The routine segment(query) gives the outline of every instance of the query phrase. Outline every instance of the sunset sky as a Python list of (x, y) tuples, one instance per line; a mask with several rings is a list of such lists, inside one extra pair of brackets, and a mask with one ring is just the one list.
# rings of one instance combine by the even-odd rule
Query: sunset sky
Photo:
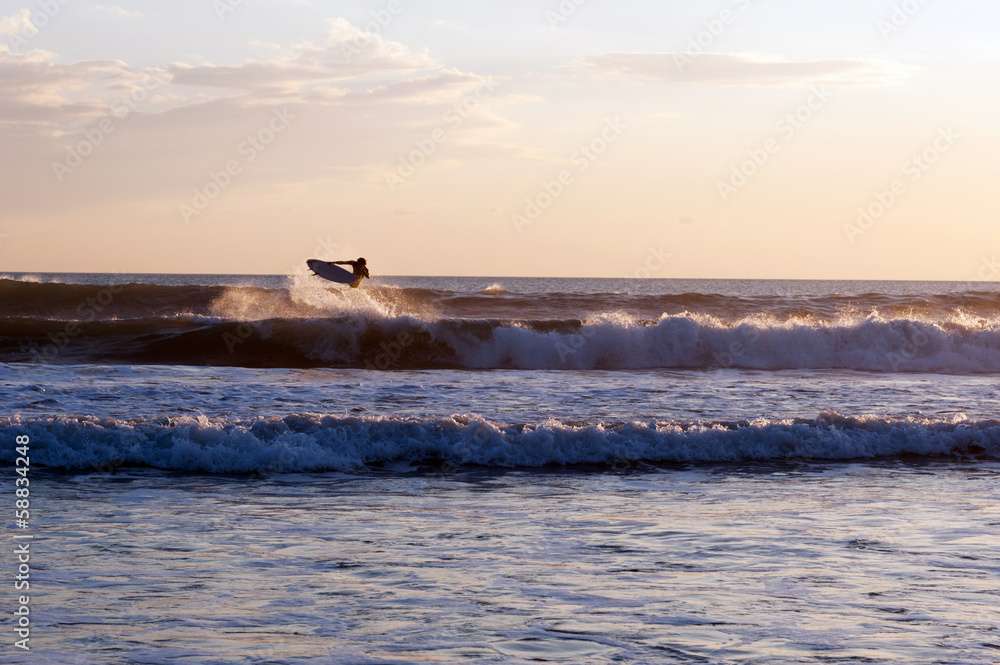
[(1, 0), (0, 13), (0, 272), (122, 272), (285, 273), (309, 258), (367, 258), (374, 275), (621, 276), (641, 274), (652, 256), (670, 255), (648, 274), (662, 277), (1000, 280), (980, 267), (1000, 253), (1000, 207), (996, 199), (1000, 133), (1000, 5), (994, 2), (737, 0), (693, 1), (509, 0), (502, 2), (258, 0), (139, 1)]

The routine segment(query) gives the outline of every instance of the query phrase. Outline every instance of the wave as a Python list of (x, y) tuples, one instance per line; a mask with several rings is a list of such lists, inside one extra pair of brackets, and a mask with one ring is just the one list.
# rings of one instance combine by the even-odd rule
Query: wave
[(331, 318), (287, 319), (241, 322), (211, 317), (188, 317), (62, 324), (30, 319), (8, 319), (0, 332), (0, 362), (152, 364), (295, 368), (330, 367), (381, 369), (640, 369), (665, 368), (708, 369), (731, 368), (767, 370), (804, 369), (843, 369), (879, 372), (1000, 373), (1000, 323), (940, 322), (872, 317), (828, 323), (782, 322), (763, 316), (732, 324), (704, 315), (663, 316), (654, 323), (618, 313), (574, 320), (520, 321), (450, 319), (430, 320), (365, 312)]
[(341, 314), (348, 310), (367, 309), (385, 314), (429, 317), (522, 320), (583, 318), (589, 315), (620, 311), (639, 318), (654, 320), (665, 314), (693, 312), (732, 322), (765, 313), (777, 319), (829, 322), (848, 316), (865, 316), (875, 313), (885, 317), (939, 319), (958, 316), (991, 319), (1000, 311), (1000, 293), (991, 290), (915, 296), (871, 293), (851, 296), (739, 296), (702, 293), (660, 294), (629, 293), (517, 292), (497, 282), (477, 292), (368, 284), (361, 290), (341, 289), (301, 274), (285, 288), (267, 288), (260, 286), (175, 286), (139, 283), (101, 286), (0, 278), (0, 316), (62, 321), (118, 320), (157, 317), (170, 318), (182, 315), (213, 316), (241, 321), (281, 318), (308, 318)]
[(504, 288), (502, 284), (498, 283), (494, 283), (479, 292), (479, 294), (490, 295), (507, 295), (509, 292)]
[[(167, 470), (216, 473), (357, 471), (396, 461), (416, 463), (434, 460), (451, 464), (505, 468), (584, 465), (618, 466), (639, 463), (715, 463), (740, 461), (807, 460), (839, 461), (910, 456), (997, 458), (1000, 453), (1000, 420), (977, 421), (854, 417), (825, 412), (815, 419), (745, 421), (728, 423), (633, 422), (572, 424), (555, 421), (513, 424), (490, 422), (476, 415), (433, 419), (386, 417), (339, 417), (308, 414), (238, 420), (185, 417), (123, 420), (67, 416), (43, 419), (0, 419), (0, 435), (11, 440), (17, 435), (29, 435), (33, 466), (63, 469), (93, 469), (111, 471), (120, 466), (141, 466)], [(4, 446), (2, 455), (5, 462), (14, 461), (14, 446)]]
[(212, 316), (234, 320), (283, 317), (293, 318), (325, 315), (329, 310), (325, 304), (293, 297), (291, 291), (251, 286), (234, 287), (218, 286), (174, 286), (134, 283), (104, 286), (0, 280), (0, 312), (5, 317), (31, 318), (40, 320), (78, 322), (141, 319), (156, 317), (169, 318), (186, 315)]
[(42, 283), (48, 281), (56, 282), (56, 279), (47, 277), (44, 280), (40, 275), (30, 274), (15, 275), (7, 274), (0, 274), (0, 283), (7, 282), (19, 282)]
[(643, 369), (648, 368), (833, 369), (957, 373), (1000, 372), (1000, 305), (997, 292), (982, 292), (916, 297), (869, 293), (846, 300), (837, 295), (783, 298), (702, 294), (636, 295), (605, 293), (512, 293), (495, 284), (480, 293), (386, 286), (368, 289), (332, 289), (306, 276), (296, 276), (286, 289), (257, 286), (173, 286), (136, 283), (107, 287), (0, 280), (0, 362), (159, 364), (305, 368), (332, 367), (380, 369)]

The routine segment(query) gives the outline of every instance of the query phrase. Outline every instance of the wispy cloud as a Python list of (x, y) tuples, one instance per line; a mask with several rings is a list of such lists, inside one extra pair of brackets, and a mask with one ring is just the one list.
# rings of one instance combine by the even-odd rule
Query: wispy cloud
[(142, 16), (142, 12), (138, 11), (130, 11), (125, 9), (118, 5), (111, 6), (99, 5), (100, 4), (92, 6), (94, 10), (100, 11), (122, 17), (134, 18)]
[(57, 64), (53, 62), (54, 54), (38, 50), (23, 54), (12, 53), (7, 47), (0, 47), (0, 125), (12, 125), (21, 123), (37, 125), (83, 121), (99, 116), (106, 108), (99, 101), (92, 99), (73, 99), (75, 93), (93, 86), (97, 79), (120, 71), (122, 63), (116, 61), (82, 62), (71, 64)]
[(459, 30), (470, 30), (469, 26), (461, 24), (451, 21), (441, 19), (437, 19), (431, 22), (433, 26), (439, 28), (447, 28)]
[(176, 64), (169, 67), (176, 84), (226, 88), (250, 88), (296, 87), (304, 83), (343, 80), (379, 73), (404, 72), (439, 68), (439, 63), (425, 53), (416, 53), (404, 45), (384, 39), (378, 34), (368, 33), (340, 18), (329, 20), (329, 45), (318, 46), (308, 43), (295, 46), (284, 57), (263, 61), (249, 61), (236, 65), (221, 65), (207, 64), (195, 66)]
[(787, 85), (821, 82), (848, 84), (882, 82), (906, 76), (911, 69), (893, 62), (870, 59), (833, 59), (794, 61), (752, 54), (706, 53), (694, 59), (687, 53), (630, 53), (616, 52), (582, 57), (575, 62), (578, 66), (596, 75), (632, 76), (641, 79), (660, 82), (750, 86)]

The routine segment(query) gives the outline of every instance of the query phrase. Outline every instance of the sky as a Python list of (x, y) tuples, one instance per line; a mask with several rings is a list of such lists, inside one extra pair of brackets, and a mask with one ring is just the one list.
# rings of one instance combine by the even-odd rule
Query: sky
[(845, 0), (834, 4), (793, 0), (506, 0), (502, 2), (261, 0), (0, 0), (0, 272), (290, 273), (309, 259), (367, 258), (372, 274), (680, 278), (1000, 280), (1000, 206), (995, 195), (1000, 151), (1000, 42), (994, 37), (1000, 9), (995, 1)]

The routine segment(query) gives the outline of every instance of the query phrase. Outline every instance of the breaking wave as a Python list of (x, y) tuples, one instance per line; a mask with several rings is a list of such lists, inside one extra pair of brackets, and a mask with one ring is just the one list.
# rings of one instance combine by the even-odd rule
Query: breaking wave
[(173, 286), (138, 284), (103, 287), (0, 279), (0, 362), (159, 364), (290, 368), (335, 367), (382, 369), (641, 369), (645, 368), (842, 369), (879, 372), (1000, 373), (1000, 303), (996, 292), (970, 292), (921, 297), (880, 295), (768, 298), (696, 294), (674, 295), (633, 295), (610, 293), (511, 293), (494, 283), (479, 294), (417, 288), (329, 289), (309, 278), (297, 278), (288, 289), (253, 286)]
[(251, 320), (324, 316), (350, 310), (437, 317), (518, 320), (579, 318), (589, 315), (621, 311), (643, 319), (657, 319), (661, 314), (700, 313), (731, 322), (766, 312), (779, 320), (799, 319), (829, 322), (845, 316), (865, 316), (875, 312), (887, 318), (919, 318), (940, 319), (960, 315), (974, 319), (995, 317), (1000, 309), (1000, 291), (978, 290), (919, 295), (897, 295), (877, 293), (854, 295), (726, 295), (711, 293), (650, 294), (638, 292), (518, 291), (512, 286), (494, 282), (476, 292), (369, 284), (358, 290), (329, 288), (319, 279), (298, 274), (287, 288), (268, 288), (258, 285), (227, 286), (132, 283), (114, 286), (100, 286), (40, 280), (36, 275), (10, 279), (0, 275), (0, 315), (59, 321), (172, 317), (183, 314)]
[(343, 315), (330, 318), (274, 319), (248, 322), (193, 316), (55, 325), (47, 321), (20, 318), (5, 320), (0, 338), (0, 362), (155, 364), (303, 368), (307, 367), (520, 369), (640, 369), (644, 368), (841, 369), (882, 372), (1000, 373), (1000, 326), (873, 317), (829, 323), (779, 322), (763, 317), (730, 323), (700, 314), (665, 315), (653, 323), (622, 314), (607, 314), (582, 320), (522, 321), (446, 319), (427, 321), (413, 316)]
[[(446, 462), (450, 464), (508, 468), (581, 465), (618, 466), (640, 463), (707, 463), (801, 459), (830, 461), (911, 456), (996, 458), (1000, 453), (1000, 420), (978, 421), (852, 417), (823, 412), (817, 419), (744, 421), (725, 423), (629, 422), (566, 423), (555, 421), (515, 424), (491, 422), (475, 415), (435, 419), (388, 417), (340, 417), (305, 414), (237, 420), (186, 417), (120, 420), (108, 418), (62, 417), (39, 419), (0, 418), (0, 435), (7, 439), (23, 433), (31, 436), (31, 463), (39, 467), (112, 471), (119, 466), (142, 466), (166, 470), (215, 473), (357, 471), (391, 462)], [(12, 445), (3, 447), (3, 460), (11, 462), (16, 454)]]

